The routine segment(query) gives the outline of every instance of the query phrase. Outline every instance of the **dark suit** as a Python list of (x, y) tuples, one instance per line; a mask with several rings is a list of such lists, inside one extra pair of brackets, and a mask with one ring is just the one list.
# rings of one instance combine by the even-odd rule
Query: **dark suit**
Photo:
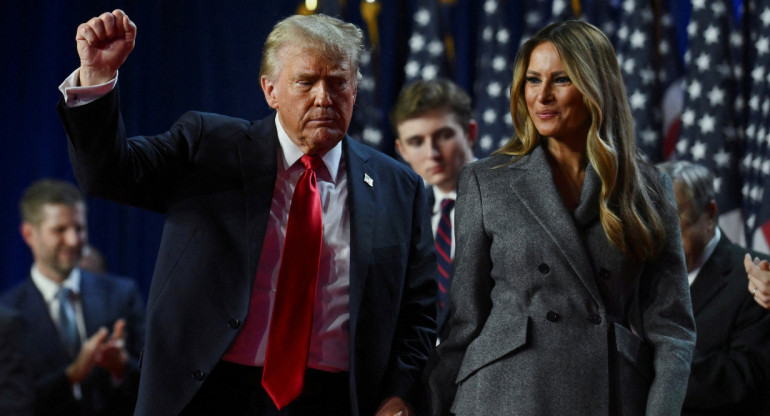
[(747, 250), (730, 242), (723, 234), (711, 256), (702, 267), (691, 287), (691, 296), (696, 324), (697, 340), (683, 412), (684, 415), (758, 415), (760, 403), (770, 394), (769, 386), (765, 381), (770, 355), (770, 313), (756, 304), (747, 289), (747, 279), (742, 260)]
[[(77, 180), (87, 193), (166, 213), (166, 221), (148, 301), (148, 329), (137, 410), (137, 415), (176, 415), (189, 402), (236, 337), (248, 312), (249, 299), (267, 226), (276, 178), (279, 148), (274, 115), (255, 122), (193, 111), (182, 116), (170, 131), (158, 136), (127, 139), (118, 109), (117, 90), (93, 103), (77, 108), (58, 107), (70, 139), (71, 158)], [(433, 242), (427, 217), (425, 189), (419, 177), (398, 162), (347, 137), (343, 141), (343, 155), (347, 176), (351, 235), (349, 303), (350, 398), (353, 414), (370, 415), (387, 396), (409, 397), (435, 339), (436, 291)], [(373, 180), (372, 186), (364, 182), (365, 173)]]
[(10, 306), (20, 312), (24, 322), (23, 348), (35, 383), (35, 407), (37, 415), (126, 415), (131, 414), (136, 396), (137, 382), (137, 361), (144, 339), (144, 304), (134, 282), (128, 279), (105, 275), (98, 275), (82, 271), (80, 291), (87, 336), (91, 336), (103, 327), (111, 331), (116, 320), (122, 318), (126, 320), (126, 349), (130, 357), (129, 370), (121, 383), (114, 385), (110, 374), (105, 370), (97, 367), (81, 385), (83, 398), (80, 402), (74, 397), (72, 387), (65, 374), (65, 369), (73, 360), (62, 345), (55, 325), (50, 316), (44, 299), (30, 277), (0, 296), (0, 302)]
[(32, 415), (32, 408), (33, 389), (28, 367), (23, 356), (21, 340), (22, 328), (22, 321), (18, 313), (0, 304), (0, 413), (4, 416), (27, 416)]

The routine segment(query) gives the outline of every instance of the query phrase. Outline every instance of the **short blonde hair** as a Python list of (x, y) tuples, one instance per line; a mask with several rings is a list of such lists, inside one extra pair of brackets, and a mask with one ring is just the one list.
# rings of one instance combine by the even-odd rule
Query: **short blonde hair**
[(356, 25), (322, 14), (314, 15), (294, 15), (282, 20), (275, 25), (265, 42), (261, 62), (260, 77), (264, 76), (273, 81), (280, 71), (282, 66), (280, 53), (284, 48), (294, 46), (309, 50), (331, 61), (349, 60), (353, 69), (357, 75), (356, 82), (360, 78), (359, 67), (360, 57), (364, 49), (363, 32)]

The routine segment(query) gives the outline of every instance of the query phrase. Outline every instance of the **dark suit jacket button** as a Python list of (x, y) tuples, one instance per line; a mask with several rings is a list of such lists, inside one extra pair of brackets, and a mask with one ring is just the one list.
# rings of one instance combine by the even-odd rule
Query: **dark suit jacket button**
[(205, 378), (206, 374), (206, 373), (200, 370), (196, 370), (191, 374), (193, 379), (200, 381), (201, 381)]
[(589, 322), (590, 322), (593, 324), (597, 325), (601, 324), (602, 320), (601, 316), (597, 314), (593, 314), (588, 317)]
[(551, 322), (556, 322), (558, 321), (560, 317), (559, 314), (553, 311), (549, 311), (546, 316), (546, 319)]
[(229, 320), (227, 324), (231, 329), (236, 329), (240, 327), (240, 321), (237, 319), (233, 318)]
[(603, 268), (602, 267), (599, 271), (599, 275), (601, 278), (606, 280), (607, 279), (610, 277), (610, 274), (608, 270)]
[(548, 273), (550, 269), (548, 265), (544, 263), (543, 263), (538, 266), (538, 270), (543, 274), (547, 274)]

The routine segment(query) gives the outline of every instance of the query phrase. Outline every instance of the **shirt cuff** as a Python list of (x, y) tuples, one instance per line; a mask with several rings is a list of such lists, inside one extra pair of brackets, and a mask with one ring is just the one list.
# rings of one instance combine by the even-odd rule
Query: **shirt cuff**
[(74, 71), (60, 84), (59, 89), (63, 96), (66, 107), (78, 107), (95, 101), (113, 90), (117, 83), (118, 77), (117, 73), (113, 79), (105, 83), (92, 86), (78, 86), (79, 74), (79, 68)]

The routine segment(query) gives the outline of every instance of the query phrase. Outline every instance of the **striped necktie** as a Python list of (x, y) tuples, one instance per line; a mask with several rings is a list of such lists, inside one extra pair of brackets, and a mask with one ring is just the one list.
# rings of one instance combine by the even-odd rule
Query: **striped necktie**
[(441, 201), (441, 216), (439, 221), (435, 238), (435, 245), (437, 257), (439, 292), (439, 316), (445, 316), (444, 312), (449, 306), (449, 293), (450, 282), (453, 272), (453, 268), (451, 256), (452, 238), (452, 223), (450, 214), (455, 204), (455, 200), (447, 198)]

